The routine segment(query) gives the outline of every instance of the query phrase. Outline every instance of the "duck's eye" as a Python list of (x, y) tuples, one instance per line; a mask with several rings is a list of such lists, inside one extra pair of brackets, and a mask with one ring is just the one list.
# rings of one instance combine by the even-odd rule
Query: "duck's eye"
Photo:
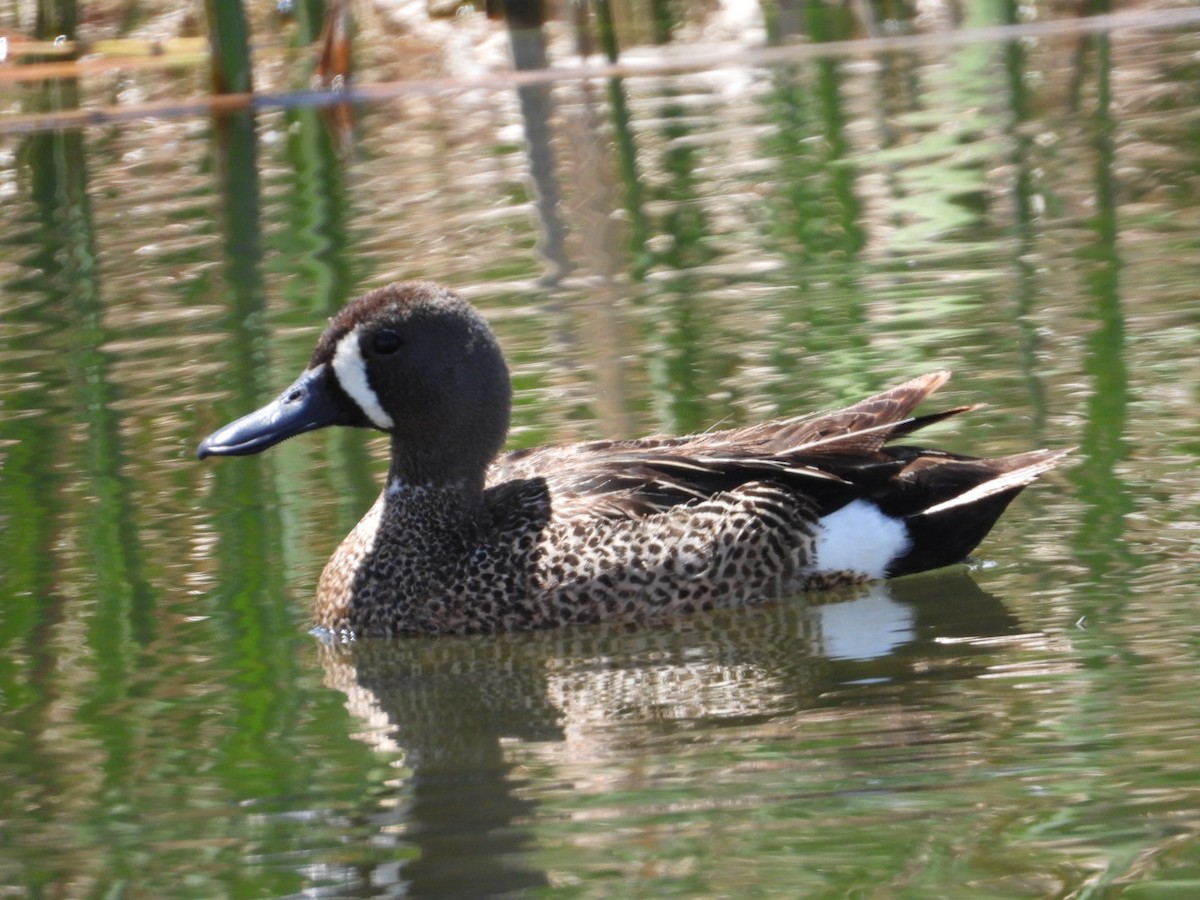
[(375, 334), (372, 341), (373, 350), (377, 353), (383, 355), (388, 355), (393, 353), (399, 349), (402, 343), (400, 336), (396, 332), (389, 330), (384, 330)]

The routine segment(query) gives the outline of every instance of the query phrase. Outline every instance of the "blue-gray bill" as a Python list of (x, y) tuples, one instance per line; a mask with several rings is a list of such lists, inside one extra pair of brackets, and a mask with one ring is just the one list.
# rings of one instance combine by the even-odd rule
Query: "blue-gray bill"
[(341, 398), (325, 376), (324, 365), (305, 370), (293, 384), (267, 405), (221, 428), (203, 440), (198, 449), (198, 458), (203, 459), (209, 456), (232, 456), (256, 454), (288, 438), (331, 425), (349, 425), (355, 423), (354, 410)]

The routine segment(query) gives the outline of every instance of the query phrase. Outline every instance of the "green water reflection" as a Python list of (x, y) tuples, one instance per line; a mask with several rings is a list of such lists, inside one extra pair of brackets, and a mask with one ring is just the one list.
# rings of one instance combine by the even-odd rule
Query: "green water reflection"
[[(0, 668), (0, 888), (66, 896), (489, 895), (1081, 896), (1190, 894), (1200, 883), (1195, 641), (1197, 320), (1196, 31), (1165, 30), (935, 48), (580, 84), (568, 79), (532, 98), (496, 90), (359, 107), (351, 147), (311, 108), (219, 119), (140, 121), (0, 139)], [(638, 631), (604, 628), (467, 640), (322, 646), (304, 630), (319, 568), (378, 491), (382, 449), (364, 433), (309, 434), (260, 458), (196, 462), (197, 439), (282, 389), (306, 359), (323, 321), (363, 287), (417, 275), (457, 285), (489, 315), (509, 356), (517, 388), (513, 445), (737, 424), (842, 402), (926, 368), (955, 367), (953, 402), (990, 404), (934, 436), (949, 449), (994, 453), (1079, 445), (1074, 468), (1025, 494), (980, 552), (994, 565)], [(843, 8), (805, 21), (791, 3), (772, 9), (772, 41), (798, 25), (824, 41), (853, 35)], [(70, 108), (81, 96), (59, 85), (15, 97), (26, 108)], [(662, 42), (690, 26), (662, 4), (643, 27)], [(972, 5), (973, 25), (1015, 23), (1015, 4)], [(543, 140), (533, 162), (515, 135), (536, 116)]]

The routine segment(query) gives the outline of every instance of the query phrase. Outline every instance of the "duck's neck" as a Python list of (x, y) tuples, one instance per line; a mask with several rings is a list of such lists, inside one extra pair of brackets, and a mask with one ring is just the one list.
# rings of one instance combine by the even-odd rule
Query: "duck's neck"
[(387, 485), (387, 495), (396, 494), (398, 500), (410, 489), (421, 489), (456, 498), (455, 506), (461, 506), (465, 514), (472, 514), (483, 505), (483, 492), (487, 462), (467, 459), (446, 453), (440, 449), (426, 450), (413, 446), (412, 442), (393, 440)]
[(457, 560), (473, 549), (490, 519), (480, 480), (419, 480), (396, 472), (394, 466), (383, 494), (382, 535), (399, 539), (410, 570), (405, 576), (417, 585), (424, 580), (422, 576), (437, 577), (442, 564)]
[(384, 493), (385, 517), (389, 524), (387, 534), (405, 534), (406, 541), (413, 547), (420, 546), (430, 561), (457, 556), (474, 545), (489, 518), (482, 488), (478, 484), (457, 482), (423, 483), (390, 476)]

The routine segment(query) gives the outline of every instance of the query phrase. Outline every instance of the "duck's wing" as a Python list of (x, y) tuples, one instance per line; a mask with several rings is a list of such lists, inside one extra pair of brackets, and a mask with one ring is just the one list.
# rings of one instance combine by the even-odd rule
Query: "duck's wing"
[(898, 563), (895, 573), (956, 561), (972, 550), (1015, 496), (1040, 475), (1054, 467), (1069, 451), (1040, 450), (1006, 457), (984, 459), (888, 442), (977, 407), (963, 406), (915, 417), (911, 411), (949, 378), (943, 370), (918, 377), (841, 410), (683, 438), (664, 437), (622, 442), (598, 442), (512, 454), (507, 463), (502, 458), (492, 479), (531, 478), (543, 483), (554, 519), (573, 520), (646, 517), (717, 498), (752, 482), (775, 485), (793, 493), (818, 520), (858, 500), (866, 501), (888, 518), (904, 520), (914, 538), (911, 559)]
[(912, 379), (840, 410), (821, 412), (698, 436), (697, 443), (704, 445), (732, 445), (784, 457), (819, 451), (871, 453), (891, 440), (979, 406), (961, 406), (921, 416), (911, 416), (912, 411), (949, 380), (950, 371), (938, 370)]
[(912, 459), (884, 447), (887, 441), (973, 408), (964, 406), (913, 418), (910, 412), (948, 379), (949, 372), (938, 371), (915, 378), (843, 409), (685, 437), (660, 436), (628, 441), (602, 441), (513, 452), (498, 460), (488, 480), (493, 484), (515, 479), (544, 478), (560, 515), (635, 516), (654, 514), (680, 504), (704, 500), (754, 480), (783, 484), (812, 497), (820, 509), (833, 509), (857, 497), (879, 491)]

